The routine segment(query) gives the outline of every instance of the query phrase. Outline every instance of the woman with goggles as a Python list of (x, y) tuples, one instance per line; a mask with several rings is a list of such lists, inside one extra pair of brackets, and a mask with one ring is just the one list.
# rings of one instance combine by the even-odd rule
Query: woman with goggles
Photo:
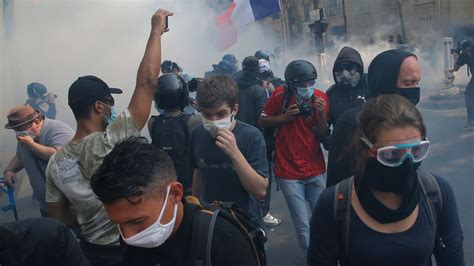
[[(432, 265), (431, 257), (434, 253), (437, 266), (465, 265), (463, 253), (463, 235), (458, 215), (454, 194), (448, 182), (443, 178), (431, 174), (420, 167), (421, 163), (428, 155), (430, 143), (426, 137), (426, 130), (420, 113), (413, 104), (399, 95), (387, 94), (369, 100), (363, 107), (358, 119), (358, 134), (355, 140), (356, 152), (356, 173), (354, 177), (327, 189), (322, 193), (313, 214), (308, 259), (308, 265), (403, 265)], [(438, 187), (435, 191), (428, 188)]]

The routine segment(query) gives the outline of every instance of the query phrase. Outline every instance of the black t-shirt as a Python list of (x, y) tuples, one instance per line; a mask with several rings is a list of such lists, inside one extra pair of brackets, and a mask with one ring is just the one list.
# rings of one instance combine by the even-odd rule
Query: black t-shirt
[[(434, 225), (429, 213), (428, 204), (425, 197), (420, 197), (418, 217), (413, 226), (404, 232), (389, 234), (378, 232), (366, 226), (351, 207), (349, 230), (348, 256), (351, 266), (366, 265), (383, 265), (390, 266), (401, 265), (418, 266), (431, 265), (431, 254), (435, 255), (438, 266), (459, 266), (464, 265), (463, 250), (463, 236), (458, 215), (456, 202), (453, 191), (445, 179), (435, 176), (443, 196), (443, 211), (438, 220), (438, 232), (446, 248), (435, 249), (435, 240)], [(342, 253), (339, 231), (334, 218), (334, 198), (335, 186), (325, 190), (321, 195), (314, 211), (311, 223), (310, 242), (308, 253), (308, 266), (337, 266), (337, 259)]]
[[(250, 195), (241, 184), (240, 179), (233, 167), (232, 160), (214, 143), (216, 141), (204, 127), (201, 125), (196, 127), (192, 133), (191, 142), (191, 162), (194, 167), (199, 169), (201, 173), (202, 185), (202, 196), (205, 201), (212, 202), (216, 200), (236, 202), (242, 208), (248, 211), (250, 203)], [(264, 139), (262, 133), (256, 128), (237, 120), (234, 128), (232, 132), (235, 136), (238, 147), (245, 158), (255, 171), (264, 177), (268, 177), (268, 163), (266, 157), (266, 148)], [(253, 221), (258, 223), (258, 217), (251, 217)]]
[[(195, 266), (190, 256), (191, 252), (191, 241), (194, 212), (199, 210), (195, 205), (183, 202), (184, 213), (182, 222), (179, 228), (174, 235), (169, 238), (164, 244), (156, 248), (142, 248), (130, 246), (125, 246), (125, 258), (124, 265), (131, 266), (153, 266), (157, 265), (164, 266)], [(212, 246), (211, 261), (212, 265), (226, 265), (230, 266), (253, 265), (258, 265), (257, 260), (254, 254), (250, 243), (242, 234), (236, 226), (222, 217), (217, 218), (213, 237)]]

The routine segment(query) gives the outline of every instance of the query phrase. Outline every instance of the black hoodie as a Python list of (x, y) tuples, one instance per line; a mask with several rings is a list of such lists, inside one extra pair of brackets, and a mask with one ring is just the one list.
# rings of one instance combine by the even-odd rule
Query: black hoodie
[(243, 75), (239, 78), (237, 82), (238, 88), (238, 99), (239, 109), (236, 118), (241, 121), (251, 125), (259, 129), (258, 120), (265, 105), (267, 101), (268, 97), (265, 88), (261, 86), (261, 82), (259, 78), (258, 73), (251, 71), (243, 71), (242, 73)]
[[(327, 187), (334, 185), (346, 178), (353, 176), (355, 173), (355, 152), (352, 145), (357, 129), (357, 117), (363, 105), (358, 106), (358, 107), (348, 110), (342, 115), (334, 126), (328, 156), (327, 179)], [(375, 57), (369, 66), (368, 73), (368, 85), (367, 98), (375, 97), (384, 94), (398, 93), (395, 90), (401, 64), (407, 57), (416, 55), (403, 50), (395, 49), (382, 52)]]
[[(364, 65), (359, 52), (351, 47), (343, 47), (339, 53), (335, 61), (333, 71), (333, 76), (336, 83), (327, 90), (327, 94), (329, 98), (330, 115), (329, 120), (329, 124), (335, 125), (336, 123), (345, 111), (356, 107), (364, 103), (366, 94), (367, 86), (366, 77), (363, 73)], [(337, 65), (344, 62), (351, 62), (356, 64), (362, 72), (361, 79), (355, 87), (345, 84), (337, 83), (334, 72)]]

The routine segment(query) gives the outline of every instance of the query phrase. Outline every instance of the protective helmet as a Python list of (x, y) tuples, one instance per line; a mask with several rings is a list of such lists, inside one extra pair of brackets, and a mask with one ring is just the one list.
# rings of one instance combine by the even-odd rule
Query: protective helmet
[(233, 74), (236, 70), (234, 65), (228, 61), (224, 60), (220, 61), (216, 67), (216, 70), (220, 73), (229, 75)]
[(232, 54), (227, 54), (223, 56), (222, 61), (226, 61), (232, 64), (236, 64), (237, 62), (237, 58)]
[(186, 83), (183, 78), (178, 75), (174, 74), (164, 74), (158, 78), (157, 89), (154, 94), (154, 99), (159, 109), (165, 109), (180, 108), (182, 109), (188, 105), (189, 105), (189, 96), (188, 87)]
[(270, 57), (272, 56), (272, 53), (268, 51), (264, 50), (258, 50), (255, 54), (254, 56), (258, 58), (259, 59), (267, 59), (265, 60), (270, 61)]
[(313, 64), (305, 60), (297, 60), (290, 62), (287, 66), (285, 70), (284, 76), (287, 83), (289, 85), (295, 84), (295, 83), (308, 80), (317, 79), (317, 72)]
[(32, 97), (35, 98), (43, 98), (47, 93), (47, 89), (43, 84), (36, 82), (34, 82), (27, 85), (27, 94)]

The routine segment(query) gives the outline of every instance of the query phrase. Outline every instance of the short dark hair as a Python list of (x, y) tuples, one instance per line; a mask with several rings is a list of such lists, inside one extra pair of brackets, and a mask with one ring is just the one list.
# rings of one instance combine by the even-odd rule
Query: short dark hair
[(235, 82), (229, 76), (225, 75), (216, 75), (204, 79), (203, 81), (198, 84), (196, 98), (198, 106), (204, 108), (213, 108), (218, 107), (224, 103), (227, 103), (230, 107), (234, 106), (237, 102), (237, 86)]
[(91, 179), (91, 188), (101, 201), (105, 204), (111, 204), (120, 199), (124, 198), (134, 205), (139, 203), (131, 202), (129, 198), (135, 196), (147, 195), (151, 192), (156, 192), (161, 193), (165, 191), (167, 185), (171, 182), (176, 180), (176, 174), (173, 163), (167, 153), (150, 144), (146, 138), (140, 137), (133, 137), (118, 143), (112, 151), (104, 158), (103, 162)]

